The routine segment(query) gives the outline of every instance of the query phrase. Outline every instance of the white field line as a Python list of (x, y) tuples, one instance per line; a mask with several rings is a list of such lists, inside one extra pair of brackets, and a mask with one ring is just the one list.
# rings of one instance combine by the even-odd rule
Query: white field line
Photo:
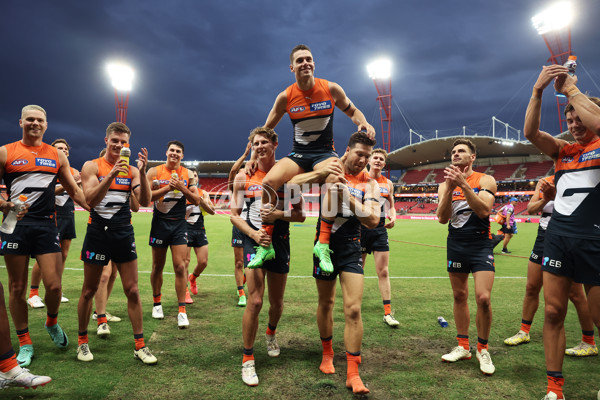
[[(431, 276), (427, 277), (411, 276), (390, 276), (389, 279), (448, 279), (448, 276)], [(201, 276), (214, 277), (225, 277), (230, 278), (235, 276), (232, 274), (218, 274), (202, 273)], [(495, 279), (527, 279), (523, 276), (518, 276), (500, 277), (496, 276)], [(312, 275), (308, 276), (304, 276), (288, 275), (288, 278), (300, 279), (307, 278), (313, 278)], [(65, 267), (65, 270), (76, 271), (83, 271), (83, 268), (75, 268)], [(174, 272), (164, 271), (163, 270), (163, 274), (168, 275), (174, 275)], [(151, 271), (144, 271), (138, 271), (138, 273), (143, 274), (150, 274)], [(377, 279), (377, 276), (365, 276), (366, 279)], [(0, 265), (0, 268), (6, 268), (6, 265)], [(472, 278), (472, 275), (469, 276)]]

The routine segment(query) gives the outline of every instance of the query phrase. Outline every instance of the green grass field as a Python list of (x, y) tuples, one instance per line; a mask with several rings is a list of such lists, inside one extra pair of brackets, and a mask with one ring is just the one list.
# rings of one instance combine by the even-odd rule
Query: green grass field
[[(145, 366), (133, 358), (133, 336), (126, 312), (126, 302), (118, 279), (108, 305), (108, 311), (123, 318), (122, 322), (110, 324), (112, 333), (106, 340), (95, 336), (95, 320), (90, 322), (90, 345), (95, 361), (88, 363), (77, 362), (77, 304), (83, 277), (79, 253), (84, 235), (87, 213), (76, 212), (78, 238), (74, 240), (63, 278), (63, 292), (72, 301), (61, 305), (59, 321), (71, 340), (68, 351), (60, 351), (53, 345), (44, 328), (45, 309), (29, 311), (30, 330), (35, 350), (34, 360), (30, 368), (34, 373), (51, 375), (54, 382), (35, 391), (12, 388), (0, 392), (1, 399), (45, 398), (50, 399), (264, 399), (349, 399), (354, 397), (346, 388), (341, 289), (337, 294), (335, 314), (334, 342), (336, 374), (325, 376), (318, 370), (321, 348), (315, 317), (317, 295), (312, 276), (312, 247), (315, 219), (291, 226), (292, 260), (286, 293), (284, 314), (278, 326), (278, 338), (282, 356), (274, 359), (267, 356), (263, 337), (267, 321), (267, 303), (263, 308), (255, 352), (259, 386), (251, 389), (241, 382), (241, 324), (243, 309), (238, 307), (233, 272), (233, 253), (230, 247), (231, 227), (228, 216), (220, 215), (205, 218), (209, 243), (209, 265), (198, 281), (200, 293), (188, 310), (190, 329), (177, 330), (177, 306), (172, 268), (166, 266), (162, 300), (166, 319), (159, 321), (151, 318), (152, 295), (150, 286), (151, 252), (147, 245), (151, 213), (134, 214), (139, 260), (139, 283), (144, 311), (144, 332), (147, 344), (159, 360), (157, 366)], [(434, 221), (398, 220), (395, 228), (390, 231), (390, 268), (392, 291), (392, 307), (401, 326), (393, 330), (382, 323), (383, 309), (371, 256), (367, 261), (362, 313), (365, 331), (362, 352), (361, 377), (369, 388), (373, 399), (541, 399), (545, 392), (545, 371), (542, 339), (543, 299), (531, 330), (532, 343), (514, 348), (503, 346), (503, 339), (516, 333), (520, 326), (527, 261), (538, 225), (521, 223), (509, 247), (513, 255), (496, 255), (496, 279), (492, 295), (494, 318), (489, 344), (496, 371), (493, 377), (482, 376), (475, 358), (453, 364), (441, 363), (440, 356), (456, 345), (452, 311), (452, 293), (445, 269), (445, 241), (447, 228)], [(565, 360), (563, 372), (566, 378), (565, 394), (570, 399), (594, 399), (598, 388), (598, 357)], [(579, 343), (581, 332), (574, 309), (571, 305), (566, 322), (567, 346)], [(476, 344), (474, 296), (471, 292), (471, 346)], [(449, 321), (449, 328), (441, 328), (435, 319), (441, 315)], [(7, 291), (7, 270), (0, 267), (0, 279)], [(11, 328), (14, 349), (18, 349), (18, 341)]]

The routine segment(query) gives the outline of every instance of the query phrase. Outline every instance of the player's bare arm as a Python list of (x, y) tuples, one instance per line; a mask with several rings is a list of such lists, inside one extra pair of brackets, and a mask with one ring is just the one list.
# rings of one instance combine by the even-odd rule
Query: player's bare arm
[[(2, 180), (5, 172), (4, 166), (6, 162), (7, 158), (7, 150), (3, 145), (0, 149), (0, 180)], [(9, 201), (5, 201), (0, 197), (0, 211), (7, 214), (14, 205), (14, 203)], [(18, 220), (22, 219), (25, 214), (27, 213), (29, 205), (27, 203), (24, 208), (17, 216)]]
[[(554, 185), (550, 183), (543, 179), (540, 179), (537, 184), (534, 193), (531, 198), (527, 206), (527, 212), (529, 215), (533, 215), (543, 210), (543, 209), (548, 202), (554, 199), (556, 193), (556, 189)], [(543, 196), (539, 195), (543, 192)]]
[(214, 215), (216, 212), (215, 207), (211, 200), (210, 199), (209, 193), (205, 191), (202, 191), (200, 198), (199, 206), (206, 212), (211, 215)]
[[(241, 166), (249, 153), (251, 149), (252, 145), (249, 141), (243, 154), (236, 160), (231, 169), (228, 176), (228, 189), (230, 192), (233, 191), (233, 182), (241, 167)], [(252, 171), (250, 175), (253, 173)]]
[(306, 218), (303, 208), (304, 202), (301, 197), (299, 203), (292, 204), (292, 209), (287, 211), (281, 210), (261, 209), (260, 213), (262, 218), (264, 222), (271, 223), (275, 223), (276, 220), (282, 220), (288, 222), (304, 222)]
[(146, 148), (142, 148), (138, 154), (137, 163), (137, 168), (131, 166), (132, 170), (133, 178), (131, 187), (135, 188), (133, 191), (134, 196), (139, 204), (145, 207), (151, 206), (151, 193), (150, 184), (147, 178), (147, 172), (146, 172), (148, 157), (148, 152)]
[(494, 178), (489, 175), (485, 175), (481, 178), (480, 183), (481, 190), (477, 193), (475, 193), (466, 180), (466, 177), (459, 167), (452, 165), (445, 169), (445, 178), (450, 180), (451, 184), (461, 189), (469, 206), (478, 217), (482, 219), (488, 218), (491, 212), (495, 198), (495, 194), (497, 190), (497, 186)]
[[(151, 189), (151, 201), (155, 201), (165, 196), (169, 191), (173, 190), (169, 184), (165, 186), (157, 189)], [(151, 167), (146, 174), (148, 183), (152, 186), (152, 182), (157, 176), (157, 171), (155, 167)]]
[(438, 222), (442, 224), (446, 224), (450, 220), (452, 211), (452, 194), (456, 186), (452, 184), (448, 178), (438, 186), (438, 208), (436, 213), (438, 218)]
[(338, 177), (340, 182), (345, 182), (343, 166), (341, 161), (336, 158), (331, 158), (321, 163), (322, 167), (309, 172), (306, 172), (295, 176), (287, 183), (300, 186), (305, 184), (314, 183), (324, 183), (329, 176), (332, 175)]
[(593, 131), (596, 135), (600, 136), (600, 107), (591, 101), (587, 96), (582, 94), (576, 86), (578, 76), (565, 74), (555, 80), (555, 86), (556, 91), (566, 94), (569, 99), (569, 103), (571, 103), (575, 109), (584, 126)]
[(107, 176), (100, 182), (97, 176), (98, 171), (98, 167), (96, 163), (92, 161), (87, 161), (84, 165), (81, 172), (82, 178), (82, 186), (86, 201), (90, 208), (95, 208), (105, 197), (115, 177), (120, 173), (128, 173), (128, 165), (126, 160), (120, 159), (113, 167)]
[(375, 136), (375, 129), (367, 121), (363, 113), (356, 107), (354, 105), (346, 95), (342, 87), (334, 82), (329, 82), (329, 89), (337, 107), (343, 111), (357, 126), (359, 131), (366, 131), (367, 134), (372, 140)]
[(246, 179), (245, 173), (241, 172), (235, 178), (232, 196), (230, 203), (230, 208), (231, 214), (230, 219), (233, 225), (237, 228), (244, 234), (260, 245), (263, 245), (268, 246), (271, 242), (271, 238), (262, 230), (255, 230), (241, 217), (241, 213), (244, 201), (244, 195)]
[(59, 151), (58, 154), (58, 158), (60, 163), (60, 167), (58, 171), (58, 176), (63, 187), (69, 195), (75, 201), (83, 207), (84, 209), (89, 210), (88, 204), (82, 190), (79, 186), (75, 181), (71, 173), (70, 166), (67, 156), (63, 152)]
[(179, 190), (185, 197), (187, 201), (197, 206), (200, 204), (200, 195), (196, 186), (198, 180), (193, 176), (192, 172), (188, 170), (189, 181), (188, 181), (187, 187), (183, 179), (177, 178), (171, 178), (170, 185), (173, 189)]
[(390, 221), (383, 226), (387, 229), (390, 229), (394, 227), (396, 218), (396, 213), (394, 199), (394, 187), (392, 182), (388, 180), (389, 189), (388, 194), (389, 192), (389, 196), (388, 196), (390, 208), (389, 208), (387, 217)]
[(544, 153), (556, 161), (560, 150), (567, 142), (553, 137), (548, 133), (539, 130), (541, 114), (542, 94), (544, 89), (556, 78), (566, 72), (567, 68), (557, 65), (552, 65), (543, 67), (534, 86), (532, 95), (526, 111), (524, 126), (524, 134), (527, 139)]

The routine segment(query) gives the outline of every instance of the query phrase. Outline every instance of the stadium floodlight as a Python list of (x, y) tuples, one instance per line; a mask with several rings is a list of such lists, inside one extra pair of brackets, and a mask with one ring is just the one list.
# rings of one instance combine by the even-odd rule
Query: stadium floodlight
[(107, 70), (109, 75), (111, 79), (111, 83), (115, 90), (122, 91), (126, 92), (132, 90), (132, 84), (134, 76), (134, 72), (132, 68), (124, 64), (116, 63), (109, 63), (107, 66)]
[(571, 1), (561, 1), (552, 5), (532, 18), (533, 25), (540, 35), (544, 35), (550, 32), (559, 30), (569, 26), (573, 17), (573, 7)]
[(390, 59), (379, 59), (374, 61), (367, 65), (367, 69), (370, 79), (390, 79), (391, 75), (391, 67), (392, 65)]
[(110, 63), (106, 65), (108, 73), (111, 79), (111, 83), (114, 89), (116, 108), (116, 121), (119, 122), (126, 123), (127, 108), (128, 108), (129, 93), (132, 88), (132, 84), (134, 76), (134, 72), (132, 68), (122, 63)]

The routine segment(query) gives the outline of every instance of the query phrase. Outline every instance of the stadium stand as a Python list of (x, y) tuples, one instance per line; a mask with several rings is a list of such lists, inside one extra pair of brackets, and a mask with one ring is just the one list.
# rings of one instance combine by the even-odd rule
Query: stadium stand
[(204, 177), (199, 177), (199, 183), (202, 190), (209, 191), (213, 191), (217, 189), (221, 191), (227, 190), (227, 178)]
[(425, 180), (425, 179), (429, 174), (432, 171), (428, 169), (423, 169), (425, 170), (410, 170), (405, 173), (401, 178), (400, 180), (406, 184), (417, 184)]
[(494, 177), (496, 181), (502, 181), (507, 179), (511, 177), (516, 171), (520, 164), (506, 164), (502, 165), (496, 165), (492, 166), (493, 170), (492, 176)]
[(553, 167), (553, 161), (544, 161), (542, 162), (525, 162), (522, 167), (524, 171), (523, 179), (538, 179), (548, 175), (550, 171)]

